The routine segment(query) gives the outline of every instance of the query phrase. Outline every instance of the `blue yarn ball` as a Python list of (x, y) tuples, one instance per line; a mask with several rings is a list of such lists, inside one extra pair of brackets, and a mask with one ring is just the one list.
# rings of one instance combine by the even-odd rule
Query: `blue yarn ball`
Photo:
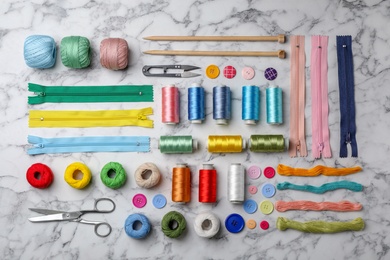
[(24, 43), (24, 58), (26, 63), (28, 67), (35, 68), (44, 69), (53, 67), (56, 61), (56, 44), (53, 38), (49, 36), (43, 35), (32, 35), (27, 37)]
[[(133, 214), (129, 215), (125, 222), (125, 226), (124, 226), (126, 234), (131, 237), (137, 239), (141, 239), (146, 237), (149, 233), (151, 229), (151, 226), (148, 219), (145, 215), (141, 214)], [(141, 225), (139, 229), (135, 229), (137, 224)]]

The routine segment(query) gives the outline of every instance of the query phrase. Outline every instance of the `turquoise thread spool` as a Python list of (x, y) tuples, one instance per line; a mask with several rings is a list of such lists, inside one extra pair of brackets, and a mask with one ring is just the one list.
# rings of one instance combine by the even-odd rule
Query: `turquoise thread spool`
[(283, 104), (282, 89), (276, 86), (271, 86), (266, 89), (266, 101), (267, 119), (267, 123), (270, 124), (282, 124), (283, 122)]

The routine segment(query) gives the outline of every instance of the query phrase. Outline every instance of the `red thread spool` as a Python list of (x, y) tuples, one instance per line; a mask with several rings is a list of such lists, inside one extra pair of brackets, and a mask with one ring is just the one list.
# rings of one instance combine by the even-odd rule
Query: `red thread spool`
[(217, 198), (217, 173), (212, 164), (204, 164), (202, 169), (200, 169), (199, 174), (199, 202), (208, 203), (215, 203)]
[(168, 124), (178, 124), (180, 119), (180, 110), (179, 112), (180, 104), (180, 94), (178, 88), (173, 85), (168, 85), (170, 86), (163, 87), (162, 90), (162, 122)]
[(51, 170), (47, 165), (39, 163), (38, 163), (31, 165), (27, 171), (26, 176), (26, 178), (30, 185), (36, 188), (43, 189), (49, 187), (52, 182), (54, 178), (54, 176)]
[(175, 202), (181, 202), (183, 203), (190, 202), (191, 198), (191, 174), (190, 170), (186, 164), (178, 164), (177, 166), (173, 168), (172, 183), (172, 201)]

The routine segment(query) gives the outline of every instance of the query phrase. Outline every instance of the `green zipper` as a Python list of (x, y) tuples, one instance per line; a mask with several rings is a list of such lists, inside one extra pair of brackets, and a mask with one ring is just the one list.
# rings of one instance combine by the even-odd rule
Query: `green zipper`
[(93, 102), (153, 102), (153, 85), (126, 85), (104, 86), (45, 86), (28, 82), (28, 89), (30, 92), (34, 92), (35, 96), (28, 96), (28, 104), (32, 105), (36, 104), (51, 103), (70, 103)]

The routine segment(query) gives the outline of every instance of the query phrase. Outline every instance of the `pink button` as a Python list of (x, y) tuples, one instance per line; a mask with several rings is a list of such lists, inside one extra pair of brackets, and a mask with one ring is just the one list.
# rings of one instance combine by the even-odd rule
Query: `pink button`
[(232, 66), (228, 65), (230, 66), (227, 66), (225, 67), (223, 72), (225, 77), (229, 79), (234, 78), (236, 74), (236, 69)]
[(267, 230), (269, 227), (269, 223), (266, 221), (261, 221), (260, 224), (260, 228), (264, 230)]
[(249, 67), (244, 67), (242, 70), (242, 77), (247, 80), (248, 80), (252, 79), (255, 75), (255, 72), (253, 68)]
[(146, 205), (147, 201), (146, 197), (144, 196), (146, 195), (140, 194), (136, 194), (133, 198), (133, 205), (138, 208), (142, 208)]
[(248, 190), (251, 195), (252, 193), (252, 195), (257, 193), (258, 189), (256, 186), (250, 185), (252, 186), (249, 186)]
[(259, 178), (261, 174), (261, 170), (260, 167), (254, 165), (250, 167), (249, 167), (247, 171), (247, 173), (249, 177), (249, 178), (253, 179), (257, 179)]
[(269, 179), (274, 177), (275, 176), (275, 172), (274, 168), (270, 167), (266, 167), (264, 170), (264, 175), (266, 178), (270, 178)]

